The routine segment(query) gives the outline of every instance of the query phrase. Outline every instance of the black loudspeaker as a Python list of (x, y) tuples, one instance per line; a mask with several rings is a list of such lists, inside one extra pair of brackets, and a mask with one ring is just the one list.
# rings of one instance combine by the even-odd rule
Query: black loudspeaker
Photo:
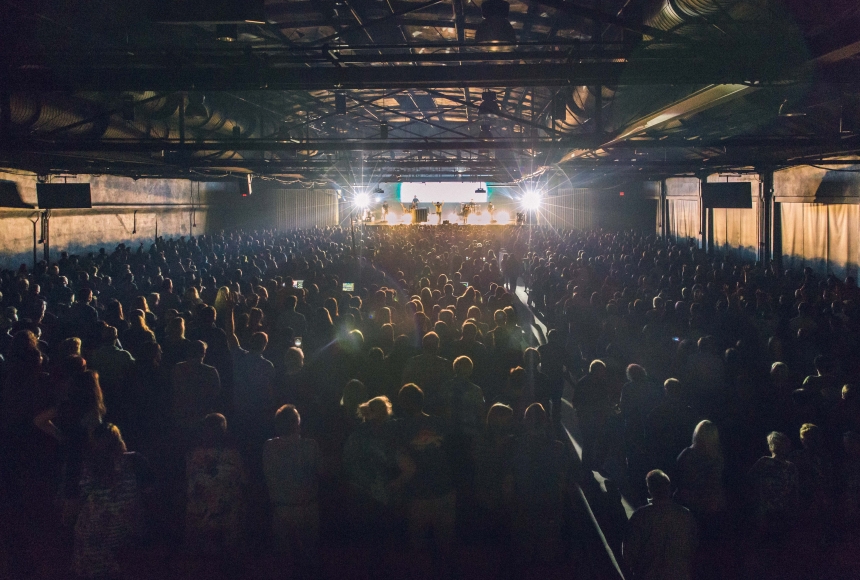
[(721, 183), (702, 183), (701, 188), (703, 206), (706, 208), (744, 208), (748, 209), (752, 208), (752, 184), (749, 182), (725, 182)]
[(442, 224), (445, 225), (450, 225), (450, 220), (443, 220)]
[(37, 197), (39, 209), (65, 209), (92, 208), (91, 192), (90, 183), (79, 184), (59, 183), (46, 184), (48, 183), (37, 183)]
[(335, 104), (336, 114), (341, 115), (346, 115), (346, 94), (338, 92), (335, 95)]
[(428, 220), (428, 208), (419, 208), (414, 210), (413, 211), (413, 223), (426, 223)]

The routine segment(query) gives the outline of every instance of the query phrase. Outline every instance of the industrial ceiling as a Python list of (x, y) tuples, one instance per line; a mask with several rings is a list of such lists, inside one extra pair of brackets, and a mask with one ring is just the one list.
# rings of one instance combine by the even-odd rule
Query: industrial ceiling
[(834, 163), (860, 152), (860, 6), (855, 0), (487, 0), (135, 0), (0, 0), (0, 165), (48, 173), (107, 173), (136, 176), (186, 176), (203, 179), (252, 174), (300, 184), (373, 183), (402, 180), (463, 180), (514, 183), (553, 173), (582, 185), (611, 176), (638, 179), (729, 171), (751, 171), (805, 163)]

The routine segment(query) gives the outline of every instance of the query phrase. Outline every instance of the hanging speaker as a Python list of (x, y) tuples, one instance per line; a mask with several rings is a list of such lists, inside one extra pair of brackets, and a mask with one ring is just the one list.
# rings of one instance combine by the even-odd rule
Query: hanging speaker
[(335, 92), (335, 106), (336, 114), (341, 115), (346, 115), (346, 95), (341, 92)]
[(384, 124), (380, 124), (380, 138), (383, 139), (388, 139), (389, 128), (388, 125), (383, 123)]
[(564, 91), (560, 91), (554, 95), (553, 102), (553, 116), (556, 121), (562, 122), (566, 120), (567, 112), (567, 96)]

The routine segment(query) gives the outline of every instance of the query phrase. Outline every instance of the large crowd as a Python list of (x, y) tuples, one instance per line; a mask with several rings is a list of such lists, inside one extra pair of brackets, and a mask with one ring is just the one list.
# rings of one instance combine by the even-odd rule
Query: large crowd
[[(529, 565), (562, 561), (570, 549), (570, 506), (578, 486), (595, 473), (615, 486), (635, 511), (622, 530), (621, 567), (633, 578), (731, 577), (742, 565), (731, 561), (741, 545), (788, 548), (798, 534), (814, 545), (843, 541), (857, 531), (860, 517), (860, 293), (855, 281), (740, 262), (727, 255), (708, 255), (695, 245), (632, 232), (564, 231), (541, 227), (399, 227), (226, 233), (114, 248), (0, 272), (0, 380), (0, 490), (2, 547), (10, 577), (26, 577), (39, 570), (39, 535), (46, 527), (67, 535), (72, 573), (85, 578), (121, 578), (127, 546), (161, 544), (216, 561), (238, 578), (249, 553), (284, 554), (293, 576), (320, 577), (326, 568), (320, 546), (357, 543), (404, 555), (408, 573), (421, 577), (464, 576), (469, 543), (486, 541), (500, 547), (500, 570), (517, 579)], [(713, 566), (704, 566), (708, 552), (729, 555)]]

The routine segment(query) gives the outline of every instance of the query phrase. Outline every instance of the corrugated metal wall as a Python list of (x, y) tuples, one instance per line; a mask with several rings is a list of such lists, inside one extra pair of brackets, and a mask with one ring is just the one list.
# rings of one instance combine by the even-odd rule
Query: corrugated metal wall
[(338, 225), (338, 205), (335, 191), (331, 189), (278, 189), (270, 191), (275, 201), (275, 227), (280, 230), (289, 229), (304, 229), (314, 227), (322, 227)]
[(589, 189), (570, 189), (559, 189), (544, 199), (541, 209), (541, 222), (559, 228), (571, 228), (585, 230), (593, 228), (598, 226), (598, 221), (596, 207), (596, 193)]

